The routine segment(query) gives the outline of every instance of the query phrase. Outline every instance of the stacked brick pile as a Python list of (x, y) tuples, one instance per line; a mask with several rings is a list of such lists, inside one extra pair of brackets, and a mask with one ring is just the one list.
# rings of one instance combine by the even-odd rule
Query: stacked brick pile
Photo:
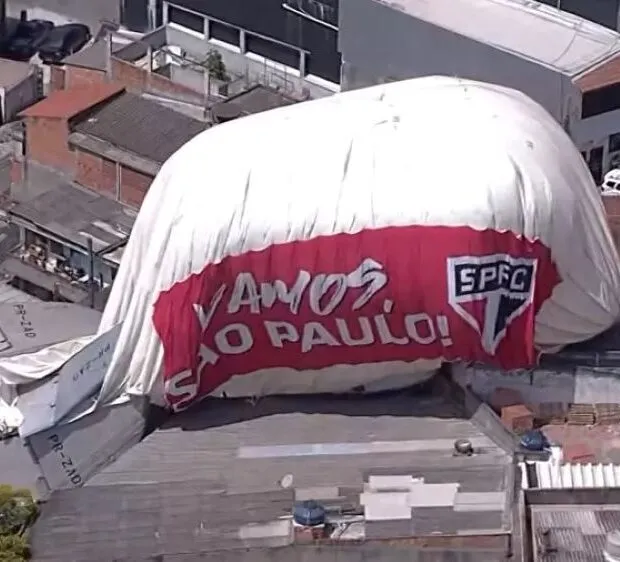
[(534, 414), (525, 404), (518, 404), (516, 405), (503, 407), (501, 410), (501, 419), (505, 426), (515, 433), (522, 434), (534, 428)]
[(523, 433), (530, 430), (534, 427), (534, 423), (535, 417), (533, 411), (525, 404), (521, 393), (513, 389), (498, 387), (493, 393), (490, 399), (490, 405), (501, 417), (502, 421), (507, 428), (516, 433)]
[(614, 403), (609, 404), (596, 404), (594, 408), (595, 423), (599, 425), (605, 425), (620, 424), (620, 404)]
[(568, 408), (566, 419), (567, 423), (571, 425), (594, 425), (595, 419), (595, 408), (593, 404), (571, 404)]
[(567, 419), (567, 405), (560, 402), (550, 402), (548, 403), (541, 403), (535, 406), (534, 409), (536, 422), (540, 425), (562, 425), (566, 423)]
[(615, 403), (605, 404), (570, 404), (549, 402), (532, 405), (527, 404), (518, 390), (498, 386), (489, 399), (489, 404), (500, 416), (506, 427), (520, 434), (536, 426), (569, 424), (583, 426), (620, 424), (620, 404)]

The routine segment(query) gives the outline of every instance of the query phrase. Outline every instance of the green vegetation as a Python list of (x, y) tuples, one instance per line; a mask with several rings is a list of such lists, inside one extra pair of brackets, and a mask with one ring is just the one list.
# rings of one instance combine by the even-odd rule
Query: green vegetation
[(30, 555), (27, 539), (27, 530), (37, 516), (38, 509), (30, 491), (26, 490), (16, 489), (6, 485), (0, 485), (0, 562), (22, 562), (29, 559)]

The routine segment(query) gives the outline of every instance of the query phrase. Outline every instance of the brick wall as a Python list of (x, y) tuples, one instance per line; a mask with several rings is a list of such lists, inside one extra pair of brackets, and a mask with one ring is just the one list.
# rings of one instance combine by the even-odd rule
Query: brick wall
[(114, 81), (124, 85), (129, 91), (167, 94), (174, 98), (178, 98), (188, 102), (198, 103), (201, 104), (204, 100), (204, 93), (196, 91), (188, 87), (172, 81), (164, 76), (154, 73), (149, 73), (147, 70), (139, 68), (131, 63), (114, 58), (112, 58), (111, 65), (112, 78)]
[[(119, 192), (121, 202), (137, 209), (139, 208), (154, 178), (123, 166), (115, 162), (76, 148), (75, 153), (76, 164), (75, 173), (75, 181), (85, 187), (109, 197), (116, 199)], [(121, 187), (117, 189), (117, 182), (120, 178)]]
[(65, 70), (61, 67), (53, 65), (50, 68), (50, 93), (56, 91), (63, 90), (65, 87)]
[(10, 179), (11, 185), (15, 184), (19, 184), (23, 182), (24, 178), (24, 165), (23, 161), (19, 160), (14, 157), (11, 162), (10, 175)]
[(111, 65), (112, 79), (116, 82), (123, 84), (128, 90), (132, 91), (143, 92), (146, 88), (146, 72), (142, 70), (130, 63), (114, 58), (112, 58)]
[(119, 192), (118, 185), (118, 172), (117, 174), (118, 164), (115, 162), (101, 157), (101, 170), (100, 187), (102, 192), (111, 195), (116, 199)]
[(107, 78), (105, 71), (84, 68), (72, 66), (66, 66), (64, 71), (65, 73), (65, 80), (64, 87), (67, 89), (75, 87), (92, 85), (92, 84), (104, 82)]
[(69, 128), (67, 120), (56, 118), (30, 117), (25, 119), (26, 127), (26, 149), (29, 158), (41, 164), (67, 172), (73, 172), (75, 164), (74, 155), (70, 150), (68, 144)]
[(116, 163), (77, 148), (75, 151), (76, 158), (75, 181), (79, 184), (110, 197), (116, 198), (117, 188), (116, 183)]
[(120, 174), (121, 182), (120, 198), (122, 202), (132, 207), (136, 208), (140, 207), (153, 179), (152, 177), (143, 174), (126, 167), (121, 166)]
[(51, 66), (50, 73), (50, 93), (56, 91), (103, 82), (107, 80), (106, 71), (77, 67), (68, 65), (64, 67), (56, 66)]
[(181, 98), (186, 101), (194, 102), (200, 104), (204, 102), (204, 94), (193, 89), (172, 81), (164, 76), (154, 73), (147, 74), (146, 87), (148, 91), (153, 93), (168, 94)]

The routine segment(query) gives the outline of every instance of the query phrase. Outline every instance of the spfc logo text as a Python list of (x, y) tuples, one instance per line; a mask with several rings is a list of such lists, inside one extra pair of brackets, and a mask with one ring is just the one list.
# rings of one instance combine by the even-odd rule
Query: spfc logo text
[(495, 254), (481, 257), (465, 256), (448, 258), (447, 263), (448, 287), (448, 300), (451, 307), (471, 326), (479, 333), (483, 350), (494, 356), (499, 345), (504, 338), (511, 323), (525, 312), (532, 304), (535, 284), (537, 259), (514, 257), (507, 254)]

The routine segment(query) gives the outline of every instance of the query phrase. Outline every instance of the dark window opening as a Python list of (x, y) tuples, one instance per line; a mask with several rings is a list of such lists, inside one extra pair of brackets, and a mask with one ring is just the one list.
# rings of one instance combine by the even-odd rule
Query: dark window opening
[(611, 153), (620, 151), (620, 133), (618, 133), (610, 135), (609, 142), (609, 152)]
[(168, 12), (168, 21), (196, 32), (203, 34), (204, 32), (204, 17), (189, 11), (169, 5)]
[(582, 101), (582, 118), (586, 118), (598, 115), (620, 109), (620, 83), (618, 83), (584, 93)]
[(292, 68), (298, 69), (300, 65), (300, 52), (284, 45), (282, 45), (247, 33), (246, 38), (246, 49), (247, 51), (277, 62)]
[(147, 2), (137, 2), (134, 0), (121, 0), (120, 5), (120, 22), (130, 30), (140, 32), (146, 32), (148, 29), (148, 7)]
[(209, 38), (215, 39), (231, 45), (240, 46), (240, 33), (239, 29), (214, 21), (209, 21)]
[(596, 147), (590, 151), (588, 165), (595, 182), (598, 186), (601, 184), (603, 177), (603, 147)]
[(64, 257), (64, 246), (61, 244), (53, 240), (49, 240), (49, 251), (53, 254), (60, 257)]
[(306, 73), (323, 79), (336, 84), (339, 84), (341, 80), (341, 70), (340, 55), (334, 56), (315, 54), (311, 54), (306, 57)]

